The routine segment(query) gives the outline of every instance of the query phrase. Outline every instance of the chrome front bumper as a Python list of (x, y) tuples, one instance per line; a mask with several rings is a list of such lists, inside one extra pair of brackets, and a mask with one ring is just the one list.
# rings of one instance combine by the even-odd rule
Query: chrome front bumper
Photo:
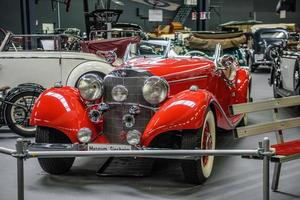
[[(184, 159), (193, 160), (198, 159), (202, 156), (206, 155), (225, 156), (223, 155), (240, 156), (255, 156), (253, 155), (259, 156), (262, 149), (250, 150), (196, 150), (198, 149), (190, 150), (165, 149), (155, 148), (145, 148), (131, 147), (131, 150), (104, 150), (88, 151), (88, 145), (82, 144), (45, 144), (29, 143), (25, 151), (28, 158), (36, 157), (41, 158), (76, 157), (136, 157), (155, 158), (178, 159)], [(103, 146), (107, 146), (105, 143)]]

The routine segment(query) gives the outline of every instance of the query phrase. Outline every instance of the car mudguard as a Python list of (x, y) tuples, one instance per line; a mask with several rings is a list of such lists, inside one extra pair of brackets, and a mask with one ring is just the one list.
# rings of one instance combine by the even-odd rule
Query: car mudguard
[(7, 101), (10, 101), (13, 97), (22, 92), (28, 92), (26, 91), (41, 93), (46, 89), (44, 88), (40, 85), (35, 83), (23, 83), (25, 84), (20, 84), (16, 87), (11, 89), (7, 94), (5, 97), (6, 102)]
[[(15, 96), (21, 94), (19, 93), (28, 92), (35, 92), (39, 94), (40, 94), (46, 89), (41, 86), (41, 85), (34, 83), (22, 83), (24, 84), (19, 84), (19, 85), (13, 88), (5, 95), (4, 102), (10, 102)], [(6, 116), (5, 115), (8, 103), (2, 103), (1, 109), (1, 113), (3, 120), (4, 118), (4, 123), (7, 124)]]
[(102, 127), (101, 124), (95, 124), (91, 122), (88, 116), (87, 107), (85, 103), (81, 98), (77, 89), (70, 87), (66, 86), (61, 88), (51, 88), (42, 93), (36, 102), (32, 111), (30, 122), (31, 125), (41, 126), (46, 127), (53, 128), (60, 131), (66, 135), (70, 139), (72, 143), (78, 143), (77, 134), (78, 130), (85, 127), (91, 129), (93, 134), (92, 138), (99, 140), (103, 139), (102, 143), (106, 143), (104, 137), (97, 137), (100, 132)]
[(69, 75), (66, 80), (66, 85), (69, 86), (75, 87), (76, 84), (79, 78), (83, 75), (89, 73), (94, 73), (99, 74), (102, 78), (114, 69), (114, 67), (108, 63), (104, 61), (103, 62), (97, 61), (88, 61), (83, 63), (82, 63), (74, 68)]
[(146, 128), (142, 136), (142, 144), (145, 146), (149, 146), (152, 140), (159, 135), (168, 132), (176, 130), (184, 130), (197, 129), (203, 126), (203, 124), (207, 110), (211, 103), (215, 100), (212, 94), (206, 90), (202, 90), (192, 91), (188, 90), (179, 93), (172, 97), (160, 107), (158, 111), (154, 115), (151, 119)]
[(247, 97), (248, 91), (249, 93), (249, 99), (251, 96), (251, 77), (249, 71), (245, 69), (240, 68), (237, 72), (236, 77), (235, 90), (235, 96), (233, 104), (244, 103), (248, 101)]

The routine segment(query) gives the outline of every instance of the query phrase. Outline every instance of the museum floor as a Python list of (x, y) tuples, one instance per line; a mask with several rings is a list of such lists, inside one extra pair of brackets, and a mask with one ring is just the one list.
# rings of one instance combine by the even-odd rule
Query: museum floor
[[(186, 184), (183, 179), (179, 165), (174, 161), (161, 161), (157, 162), (151, 176), (145, 177), (99, 177), (94, 174), (98, 168), (99, 164), (103, 160), (92, 158), (77, 159), (72, 171), (66, 175), (60, 176), (49, 175), (42, 171), (38, 164), (36, 159), (30, 159), (25, 162), (25, 200), (32, 200), (98, 200), (149, 199), (173, 199), (234, 200), (255, 200), (262, 199), (262, 162), (253, 160), (242, 159), (237, 156), (233, 157), (217, 157), (216, 163), (212, 177), (203, 185), (197, 186)], [(289, 200), (300, 199), (300, 163), (298, 159), (294, 161), (283, 164), (279, 188), (279, 192), (271, 192), (271, 200)], [(14, 158), (0, 154), (0, 200), (17, 200), (16, 181), (16, 161)], [(227, 133), (222, 133), (218, 135), (218, 149), (252, 149), (257, 147), (258, 141), (262, 140), (264, 136), (269, 136), (272, 141), (276, 139), (273, 133), (246, 138), (238, 140), (233, 140), (231, 132)], [(262, 69), (253, 74), (252, 96), (254, 100), (263, 99), (272, 97), (272, 90), (267, 83), (269, 76), (268, 70)], [(0, 146), (14, 148), (15, 141), (18, 136), (10, 132), (10, 130), (5, 127), (0, 129)], [(270, 120), (272, 116), (270, 112), (262, 112), (249, 115), (249, 123)], [(291, 108), (289, 109), (279, 110), (283, 117), (298, 116), (300, 111)], [(287, 139), (299, 138), (299, 129), (292, 129), (286, 136)]]

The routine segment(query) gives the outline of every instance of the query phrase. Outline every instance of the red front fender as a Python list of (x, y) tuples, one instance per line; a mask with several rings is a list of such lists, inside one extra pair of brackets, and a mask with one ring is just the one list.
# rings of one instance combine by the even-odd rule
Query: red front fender
[(233, 103), (233, 104), (244, 103), (248, 101), (247, 96), (248, 91), (250, 96), (251, 88), (251, 77), (249, 71), (245, 69), (242, 68), (237, 71), (236, 86), (236, 97), (234, 102)]
[(93, 133), (94, 139), (101, 130), (101, 126), (95, 126), (90, 120), (87, 113), (85, 104), (80, 98), (78, 90), (70, 87), (64, 87), (62, 88), (52, 88), (47, 90), (40, 95), (35, 104), (32, 112), (30, 121), (31, 125), (41, 126), (53, 128), (58, 130), (66, 134), (73, 143), (79, 142), (77, 139), (77, 133), (80, 128), (87, 127), (91, 129)]
[(159, 110), (155, 114), (150, 121), (147, 126), (142, 137), (142, 144), (147, 147), (155, 137), (162, 133), (169, 132), (169, 131), (178, 130), (197, 129), (202, 127), (205, 116), (205, 114), (210, 103), (213, 98), (211, 94), (205, 90), (200, 90), (196, 91), (185, 91), (177, 94), (161, 106)]

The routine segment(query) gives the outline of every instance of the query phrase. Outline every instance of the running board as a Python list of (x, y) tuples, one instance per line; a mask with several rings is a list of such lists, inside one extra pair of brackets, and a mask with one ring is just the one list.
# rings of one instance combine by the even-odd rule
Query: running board
[(276, 92), (281, 96), (283, 97), (287, 97), (297, 95), (293, 92), (282, 88), (276, 88)]

